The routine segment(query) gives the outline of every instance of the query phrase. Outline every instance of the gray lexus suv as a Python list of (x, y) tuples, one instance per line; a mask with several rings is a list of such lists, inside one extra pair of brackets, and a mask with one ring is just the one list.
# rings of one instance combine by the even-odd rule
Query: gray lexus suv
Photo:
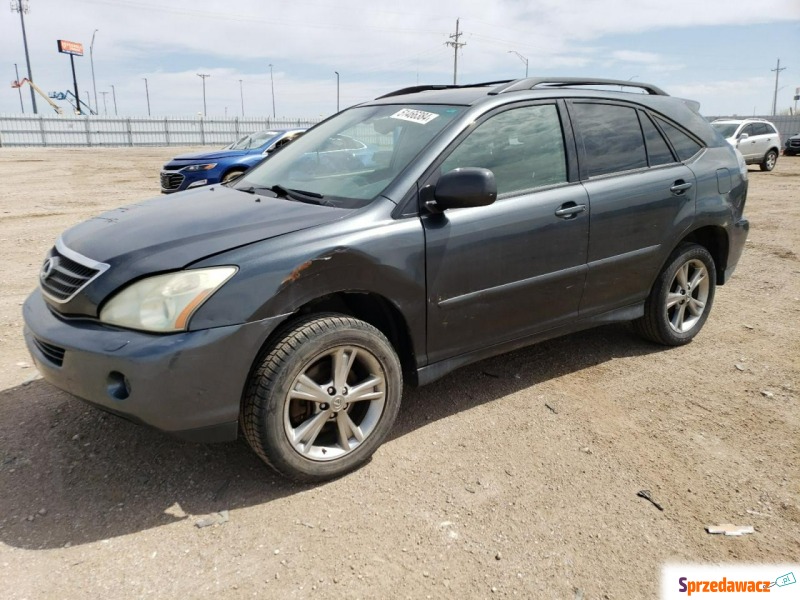
[[(385, 439), (398, 413), (404, 384), (422, 385), (475, 361), (549, 338), (606, 323), (628, 321), (648, 340), (672, 347), (690, 342), (709, 318), (717, 286), (728, 282), (742, 253), (749, 226), (744, 216), (748, 173), (742, 157), (699, 115), (697, 103), (671, 97), (655, 86), (630, 81), (530, 78), (459, 86), (420, 86), (397, 91), (334, 115), (234, 182), (191, 190), (113, 210), (65, 231), (49, 252), (40, 271), (40, 285), (24, 303), (25, 340), (45, 380), (105, 410), (193, 441), (226, 441), (242, 435), (263, 461), (294, 480), (321, 482), (361, 466)], [(368, 150), (332, 160), (323, 150), (339, 135), (359, 140)]]

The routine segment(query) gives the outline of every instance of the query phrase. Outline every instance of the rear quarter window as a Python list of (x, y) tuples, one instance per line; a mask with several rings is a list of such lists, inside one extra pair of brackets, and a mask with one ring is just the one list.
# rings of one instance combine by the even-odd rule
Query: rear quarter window
[(681, 161), (685, 161), (691, 158), (704, 147), (678, 128), (659, 118), (656, 119), (659, 125), (666, 135)]

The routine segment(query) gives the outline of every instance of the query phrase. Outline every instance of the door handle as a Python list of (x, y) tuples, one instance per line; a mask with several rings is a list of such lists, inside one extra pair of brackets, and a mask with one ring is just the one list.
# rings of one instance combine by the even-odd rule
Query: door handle
[(673, 195), (682, 195), (684, 192), (692, 187), (692, 182), (685, 182), (681, 180), (677, 180), (674, 184), (670, 189)]
[(565, 219), (569, 219), (573, 218), (586, 210), (586, 204), (577, 205), (573, 203), (568, 203), (563, 205), (555, 211), (555, 216)]

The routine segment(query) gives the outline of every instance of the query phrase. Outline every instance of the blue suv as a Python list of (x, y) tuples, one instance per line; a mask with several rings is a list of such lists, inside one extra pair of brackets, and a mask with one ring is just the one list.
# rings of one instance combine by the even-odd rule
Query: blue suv
[(253, 133), (220, 150), (178, 156), (163, 166), (160, 176), (161, 189), (162, 193), (172, 193), (188, 189), (232, 180), (259, 162), (268, 154), (280, 148), (300, 136), (306, 130), (302, 129), (293, 129), (279, 130), (275, 129)]

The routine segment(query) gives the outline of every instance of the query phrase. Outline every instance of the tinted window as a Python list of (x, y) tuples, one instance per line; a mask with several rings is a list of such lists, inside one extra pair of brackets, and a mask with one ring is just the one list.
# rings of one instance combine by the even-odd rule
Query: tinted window
[(646, 114), (640, 113), (641, 119), (641, 123), (645, 138), (649, 165), (654, 166), (673, 163), (675, 160), (669, 147), (662, 135), (655, 126), (651, 120)]
[(647, 167), (647, 162), (644, 141), (635, 109), (623, 106), (599, 104), (584, 104), (574, 104), (574, 109), (576, 125), (582, 139), (585, 155), (587, 175), (590, 177), (638, 168)]
[(771, 135), (777, 133), (777, 131), (773, 125), (768, 123), (763, 124), (766, 128), (766, 133)]
[(701, 145), (696, 142), (686, 134), (674, 126), (658, 118), (657, 120), (660, 126), (667, 136), (681, 161), (687, 160), (696, 154), (702, 147)]
[(771, 132), (770, 128), (764, 123), (757, 123), (759, 124), (755, 124), (756, 132), (757, 135), (769, 135)]
[(566, 182), (566, 164), (563, 138), (557, 108), (553, 105), (538, 105), (514, 109), (495, 115), (478, 126), (453, 152), (442, 164), (441, 171), (445, 173), (459, 167), (481, 167), (489, 169), (495, 174), (499, 194)]
[(749, 136), (755, 135), (757, 132), (756, 124), (752, 123), (750, 123), (745, 126), (740, 133), (739, 136), (746, 133)]

